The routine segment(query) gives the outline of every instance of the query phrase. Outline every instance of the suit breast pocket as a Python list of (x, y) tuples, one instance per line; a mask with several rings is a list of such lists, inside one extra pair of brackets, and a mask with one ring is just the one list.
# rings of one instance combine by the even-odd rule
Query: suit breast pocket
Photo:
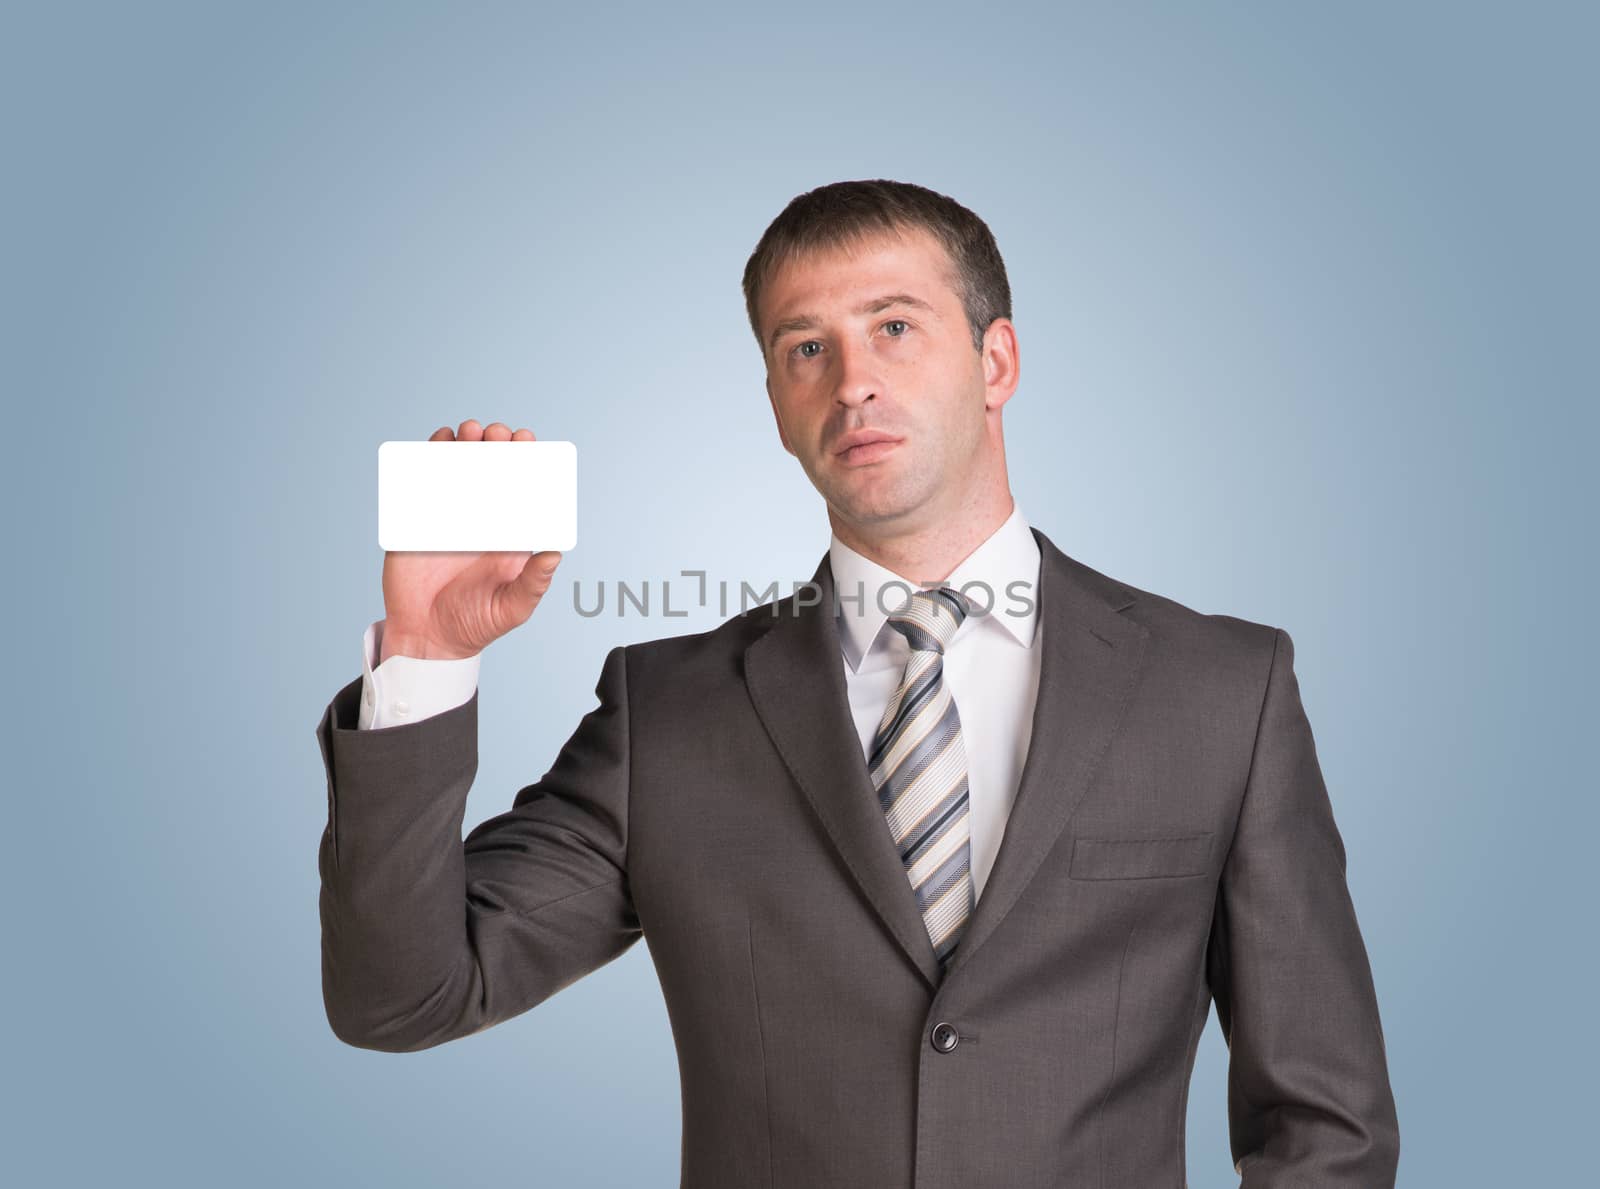
[(1175, 836), (1143, 837), (1078, 837), (1074, 839), (1069, 872), (1070, 878), (1084, 880), (1128, 880), (1184, 877), (1206, 874), (1208, 867), (1212, 832), (1202, 832)]

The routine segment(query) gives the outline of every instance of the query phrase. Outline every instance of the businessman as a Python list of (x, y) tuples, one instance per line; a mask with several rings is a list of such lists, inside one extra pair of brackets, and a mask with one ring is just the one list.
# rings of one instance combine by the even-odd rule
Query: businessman
[[(542, 777), (462, 838), (465, 801), (477, 767), (478, 655), (531, 614), (553, 580), (559, 553), (386, 554), (383, 619), (367, 629), (364, 672), (335, 695), (317, 729), (328, 778), (328, 822), (319, 850), (324, 998), (333, 1033), (352, 1046), (402, 1053), (441, 1044), (525, 1012), (646, 937), (674, 1032), (682, 1089), (681, 1184), (699, 1189), (1182, 1188), (1186, 1105), (1196, 1045), (1213, 1001), (1227, 1045), (1231, 1150), (1244, 1187), (1392, 1187), (1400, 1143), (1375, 990), (1345, 875), (1345, 854), (1298, 689), (1292, 640), (1284, 629), (1193, 609), (1090, 569), (1028, 523), (1009, 489), (1001, 420), (1020, 373), (1005, 267), (987, 225), (956, 201), (916, 185), (878, 180), (827, 185), (796, 197), (762, 234), (742, 278), (779, 439), (824, 499), (832, 536), (809, 584), (702, 633), (611, 648), (599, 673), (597, 699)], [(434, 440), (528, 440), (532, 432), (469, 419)]]

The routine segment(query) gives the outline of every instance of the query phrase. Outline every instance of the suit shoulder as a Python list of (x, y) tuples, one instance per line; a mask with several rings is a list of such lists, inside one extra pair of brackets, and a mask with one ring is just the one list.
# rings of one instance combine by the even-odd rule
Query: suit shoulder
[(1202, 611), (1175, 598), (1116, 578), (1069, 558), (1070, 565), (1080, 581), (1123, 610), (1122, 614), (1145, 627), (1157, 645), (1210, 657), (1217, 661), (1241, 662), (1250, 667), (1258, 665), (1264, 653), (1268, 664), (1277, 645), (1278, 626), (1223, 612)]
[(736, 613), (714, 627), (702, 631), (639, 641), (624, 646), (631, 668), (653, 669), (664, 666), (685, 677), (697, 666), (708, 666), (721, 673), (727, 662), (742, 657), (745, 649), (783, 616), (797, 614), (797, 594), (792, 594)]

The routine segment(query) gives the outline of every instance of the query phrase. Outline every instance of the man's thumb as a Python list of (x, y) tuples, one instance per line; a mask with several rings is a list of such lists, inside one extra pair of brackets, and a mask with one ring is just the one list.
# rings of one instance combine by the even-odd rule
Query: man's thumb
[(558, 551), (546, 551), (531, 554), (514, 583), (522, 600), (530, 603), (541, 597), (549, 587), (556, 569), (563, 555)]

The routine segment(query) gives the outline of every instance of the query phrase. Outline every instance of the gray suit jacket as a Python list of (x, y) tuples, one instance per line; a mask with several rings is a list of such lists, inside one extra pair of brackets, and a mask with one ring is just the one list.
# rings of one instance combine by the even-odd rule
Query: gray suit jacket
[(319, 850), (324, 998), (333, 1033), (351, 1045), (400, 1053), (442, 1044), (525, 1012), (646, 937), (677, 1045), (682, 1097), (681, 1184), (698, 1189), (1182, 1188), (1188, 1087), (1198, 1040), (1213, 1000), (1230, 1049), (1228, 1102), (1232, 1150), (1245, 1187), (1377, 1188), (1394, 1184), (1399, 1136), (1374, 985), (1345, 878), (1345, 860), (1283, 630), (1227, 616), (1205, 614), (1115, 581), (1063, 554), (1036, 529), (1042, 554), (1039, 610), (1044, 654), (1030, 750), (993, 870), (944, 979), (872, 788), (848, 709), (827, 556), (815, 574), (821, 600), (789, 598), (738, 615), (709, 632), (612, 648), (597, 683), (598, 706), (583, 718), (547, 773), (462, 839), (464, 805), (476, 770), (477, 700), (415, 723), (358, 732), (359, 678), (338, 691), (317, 729), (328, 778), (328, 823)]

